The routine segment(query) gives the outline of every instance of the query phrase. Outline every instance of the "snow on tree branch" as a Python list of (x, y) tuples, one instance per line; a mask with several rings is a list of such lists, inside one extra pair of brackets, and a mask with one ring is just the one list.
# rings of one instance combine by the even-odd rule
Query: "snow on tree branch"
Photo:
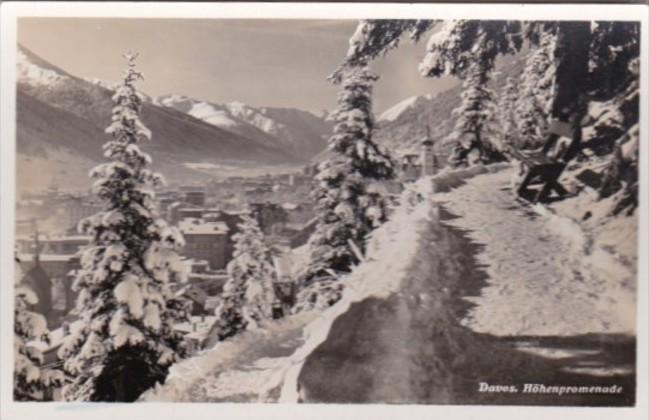
[[(143, 77), (135, 68), (136, 53), (127, 53), (127, 66), (122, 85), (115, 90), (111, 123), (105, 132), (112, 137), (104, 146), (104, 154), (111, 161), (94, 167), (90, 174), (96, 180), (92, 189), (103, 202), (104, 210), (80, 222), (80, 229), (94, 238), (81, 254), (81, 267), (72, 286), (79, 294), (75, 311), (84, 323), (62, 345), (58, 355), (65, 360), (64, 367), (72, 380), (64, 387), (64, 397), (69, 400), (110, 401), (135, 399), (141, 391), (164, 379), (171, 363), (183, 356), (182, 338), (173, 330), (174, 324), (187, 318), (187, 302), (175, 294), (179, 282), (185, 279), (184, 267), (177, 252), (184, 242), (180, 233), (160, 217), (154, 201), (155, 189), (162, 181), (162, 177), (145, 168), (152, 162), (150, 156), (141, 150), (138, 143), (151, 139), (151, 134), (139, 117), (143, 96), (137, 92), (135, 83)], [(138, 371), (123, 375), (135, 365)]]

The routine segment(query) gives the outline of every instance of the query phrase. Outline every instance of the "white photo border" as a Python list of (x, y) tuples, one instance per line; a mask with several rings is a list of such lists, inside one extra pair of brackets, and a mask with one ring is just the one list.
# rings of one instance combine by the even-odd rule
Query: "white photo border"
[[(132, 419), (254, 419), (276, 420), (299, 419), (400, 419), (406, 416), (410, 419), (438, 418), (449, 419), (544, 419), (548, 418), (595, 419), (649, 419), (648, 400), (648, 311), (649, 251), (648, 246), (649, 148), (647, 144), (649, 129), (649, 117), (647, 105), (649, 66), (647, 62), (649, 41), (647, 20), (649, 8), (644, 5), (562, 4), (469, 4), (349, 3), (166, 3), (144, 2), (137, 3), (95, 2), (3, 2), (0, 11), (1, 16), (0, 153), (0, 265), (1, 269), (0, 304), (0, 419), (112, 419), (126, 417)], [(395, 405), (373, 404), (362, 405), (310, 404), (149, 403), (16, 403), (12, 399), (13, 376), (13, 314), (15, 190), (15, 132), (17, 21), (21, 17), (65, 17), (245, 19), (273, 18), (294, 19), (349, 19), (372, 18), (412, 19), (429, 18), (439, 19), (604, 20), (641, 21), (640, 177), (639, 234), (638, 263), (637, 340), (637, 375), (636, 406), (631, 408), (485, 406)]]

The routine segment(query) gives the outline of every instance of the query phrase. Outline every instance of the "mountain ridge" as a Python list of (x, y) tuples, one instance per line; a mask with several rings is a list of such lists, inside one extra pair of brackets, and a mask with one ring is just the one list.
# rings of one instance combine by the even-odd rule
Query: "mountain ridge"
[[(75, 76), (37, 56), (19, 44), (17, 62), (17, 153), (24, 158), (42, 158), (55, 151), (72, 159), (68, 166), (78, 164), (85, 167), (90, 162), (98, 163), (104, 160), (101, 147), (109, 137), (103, 131), (110, 122), (113, 105), (111, 86), (96, 79), (88, 80)], [(271, 137), (262, 142), (259, 132), (254, 136), (248, 136), (220, 128), (201, 119), (169, 107), (156, 105), (148, 99), (142, 103), (141, 115), (143, 122), (153, 133), (153, 141), (144, 143), (144, 149), (153, 156), (154, 168), (161, 170), (172, 181), (183, 182), (193, 178), (204, 179), (207, 174), (194, 168), (190, 163), (225, 164), (246, 168), (257, 168), (261, 165), (298, 167), (305, 159), (279, 145), (273, 143)], [(60, 183), (77, 181), (60, 177)]]

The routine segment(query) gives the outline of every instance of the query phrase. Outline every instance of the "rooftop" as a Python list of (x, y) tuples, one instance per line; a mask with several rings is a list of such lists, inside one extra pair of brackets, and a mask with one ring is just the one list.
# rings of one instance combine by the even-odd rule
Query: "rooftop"
[[(66, 262), (74, 258), (76, 256), (73, 254), (40, 254), (38, 259), (42, 262)], [(19, 254), (18, 257), (21, 262), (31, 262), (34, 258), (33, 254), (29, 254), (25, 253), (26, 254)]]
[(178, 226), (183, 234), (203, 235), (218, 234), (226, 234), (229, 230), (227, 226), (224, 222), (208, 222), (198, 218), (185, 218), (180, 220)]

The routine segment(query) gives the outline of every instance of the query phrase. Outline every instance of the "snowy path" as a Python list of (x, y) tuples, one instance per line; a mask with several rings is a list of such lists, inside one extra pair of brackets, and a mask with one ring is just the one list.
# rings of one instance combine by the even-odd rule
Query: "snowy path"
[(502, 336), (522, 334), (545, 335), (567, 335), (591, 333), (633, 333), (635, 326), (635, 296), (633, 290), (624, 287), (624, 279), (633, 275), (626, 268), (610, 263), (607, 268), (588, 266), (590, 259), (585, 253), (579, 231), (571, 232), (545, 217), (540, 217), (529, 208), (512, 200), (512, 193), (507, 187), (509, 180), (508, 171), (474, 177), (466, 184), (449, 192), (436, 195), (436, 199), (457, 218), (450, 221), (449, 225), (465, 230), (471, 239), (483, 247), (476, 257), (488, 276), (487, 285), (477, 297), (467, 298), (477, 305), (463, 322), (473, 330)]
[[(432, 222), (428, 234), (420, 237), (420, 250), (400, 290), (383, 299), (370, 298), (353, 304), (348, 311), (336, 319), (326, 340), (307, 358), (299, 378), (302, 398), (307, 402), (374, 402), (440, 404), (629, 405), (634, 399), (634, 351), (633, 324), (626, 311), (633, 311), (632, 293), (617, 285), (614, 273), (587, 271), (592, 265), (579, 263), (584, 241), (558, 233), (556, 220), (536, 215), (528, 206), (518, 205), (505, 188), (510, 175), (506, 171), (477, 175), (448, 193), (436, 193), (433, 200), (444, 204), (440, 211), (441, 223)], [(518, 392), (479, 392), (480, 384), (515, 386), (520, 392), (526, 383), (552, 385), (621, 386), (625, 392), (615, 395), (578, 395), (533, 394)], [(602, 299), (600, 295), (609, 291), (613, 299)]]
[[(427, 198), (410, 210), (406, 206), (376, 233), (366, 262), (345, 279), (349, 285), (344, 299), (323, 313), (305, 313), (270, 324), (267, 330), (250, 331), (175, 366), (166, 384), (148, 392), (143, 401), (252, 402), (368, 402), (454, 404), (630, 405), (634, 397), (634, 294), (626, 267), (617, 265), (579, 234), (579, 227), (551, 215), (540, 216), (529, 207), (517, 203), (507, 189), (509, 170), (501, 166), (467, 170), (436, 177), (436, 194), (430, 195), (432, 184), (423, 179), (418, 191)], [(525, 384), (622, 386), (623, 394), (571, 395), (478, 392), (482, 383), (521, 387)]]

